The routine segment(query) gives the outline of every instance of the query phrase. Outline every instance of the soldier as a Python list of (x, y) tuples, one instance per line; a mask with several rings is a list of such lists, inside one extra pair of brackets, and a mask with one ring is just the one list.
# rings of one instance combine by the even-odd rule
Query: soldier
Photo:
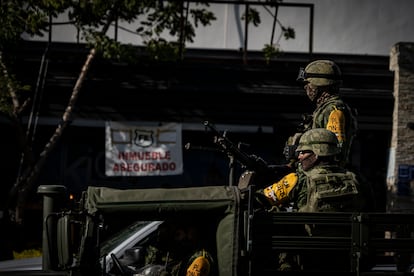
[[(258, 192), (258, 198), (261, 203), (269, 204), (277, 209), (292, 203), (293, 211), (302, 212), (351, 212), (364, 211), (372, 199), (372, 193), (369, 187), (362, 183), (357, 175), (339, 165), (338, 161), (335, 157), (339, 154), (341, 149), (336, 135), (332, 132), (324, 128), (314, 128), (304, 133), (300, 139), (296, 151), (298, 158), (298, 165), (295, 173), (289, 174), (279, 181), (261, 191)], [(284, 270), (299, 269), (298, 256), (281, 252), (279, 259), (280, 269)], [(336, 259), (328, 261), (325, 259), (323, 264), (317, 262), (322, 259), (316, 260), (308, 261), (306, 265), (319, 266), (321, 270), (337, 265), (336, 261), (341, 262), (342, 260), (335, 255)], [(311, 225), (305, 225), (306, 232), (310, 235), (317, 235), (320, 229), (316, 229)]]
[(336, 135), (332, 132), (323, 128), (317, 128), (306, 131), (300, 138), (296, 151), (298, 158), (298, 165), (296, 171), (287, 175), (277, 182), (258, 193), (263, 196), (260, 201), (263, 203), (263, 198), (273, 206), (282, 206), (289, 203), (293, 204), (294, 211), (312, 212), (331, 211), (359, 211), (365, 208), (366, 199), (372, 194), (368, 187), (362, 187), (358, 176), (354, 173), (339, 165), (336, 156), (340, 153), (341, 149)]
[(341, 82), (341, 73), (340, 69), (333, 61), (327, 60), (317, 60), (308, 64), (304, 69), (300, 68), (299, 74), (297, 80), (303, 83), (307, 95), (311, 102), (315, 104), (315, 109), (312, 115), (303, 115), (303, 122), (299, 128), (297, 133), (290, 137), (287, 142), (284, 151), (286, 158), (291, 161), (296, 159), (294, 155), (296, 147), (301, 135), (306, 131), (313, 128), (324, 128), (331, 131), (336, 135), (341, 147), (341, 151), (338, 157), (341, 164), (345, 166), (349, 165), (349, 157), (352, 144), (357, 128), (356, 112), (351, 109), (340, 97), (339, 93)]
[(211, 276), (216, 274), (216, 270), (214, 260), (205, 243), (204, 230), (196, 221), (189, 222), (184, 220), (168, 220), (162, 223), (158, 230), (157, 244), (148, 246), (145, 258), (145, 265), (138, 275), (152, 275), (175, 276)]

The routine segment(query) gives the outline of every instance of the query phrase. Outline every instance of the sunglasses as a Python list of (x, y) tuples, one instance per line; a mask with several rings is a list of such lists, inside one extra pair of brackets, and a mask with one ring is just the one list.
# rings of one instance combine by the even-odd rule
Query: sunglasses
[(303, 151), (300, 151), (296, 154), (300, 155), (301, 153), (303, 155), (309, 153), (314, 153), (310, 150), (301, 150)]

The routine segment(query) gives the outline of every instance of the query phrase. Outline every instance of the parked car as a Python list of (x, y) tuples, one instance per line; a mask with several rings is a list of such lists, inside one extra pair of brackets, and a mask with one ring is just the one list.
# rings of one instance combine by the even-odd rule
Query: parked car
[(42, 268), (42, 258), (41, 256), (39, 257), (34, 257), (18, 259), (14, 259), (2, 261), (0, 261), (0, 272), (7, 271), (20, 271), (37, 270), (41, 270)]
[[(105, 263), (106, 270), (107, 272), (111, 270), (113, 266), (113, 259), (112, 254), (118, 259), (122, 261), (124, 258), (125, 251), (129, 249), (140, 245), (146, 242), (153, 233), (155, 233), (162, 221), (137, 221), (110, 237), (102, 243), (100, 250), (102, 260), (102, 264)], [(42, 270), (42, 257), (34, 257), (32, 258), (17, 259), (2, 261), (0, 261), (0, 272), (11, 271), (38, 271)]]

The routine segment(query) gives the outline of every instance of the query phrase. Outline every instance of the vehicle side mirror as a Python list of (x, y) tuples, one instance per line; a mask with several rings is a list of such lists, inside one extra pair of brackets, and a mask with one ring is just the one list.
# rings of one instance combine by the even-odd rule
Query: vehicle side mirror
[(58, 268), (66, 268), (71, 266), (73, 262), (73, 254), (72, 245), (70, 237), (72, 237), (71, 226), (71, 218), (68, 214), (64, 216), (59, 218), (57, 222), (57, 227), (56, 244), (57, 248)]
[(145, 260), (145, 256), (146, 252), (145, 248), (141, 246), (136, 246), (138, 247), (133, 247), (126, 250), (124, 254), (124, 263), (128, 265), (132, 265), (136, 267), (142, 267), (144, 264)]

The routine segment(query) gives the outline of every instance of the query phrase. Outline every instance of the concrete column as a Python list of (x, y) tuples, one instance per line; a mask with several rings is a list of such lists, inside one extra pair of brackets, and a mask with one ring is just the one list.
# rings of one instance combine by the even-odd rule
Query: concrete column
[(387, 201), (387, 211), (392, 212), (410, 212), (414, 211), (414, 43), (401, 42), (394, 45), (390, 54), (390, 70), (394, 72), (394, 100), (393, 123), (389, 160), (387, 179), (387, 186), (388, 190)]

